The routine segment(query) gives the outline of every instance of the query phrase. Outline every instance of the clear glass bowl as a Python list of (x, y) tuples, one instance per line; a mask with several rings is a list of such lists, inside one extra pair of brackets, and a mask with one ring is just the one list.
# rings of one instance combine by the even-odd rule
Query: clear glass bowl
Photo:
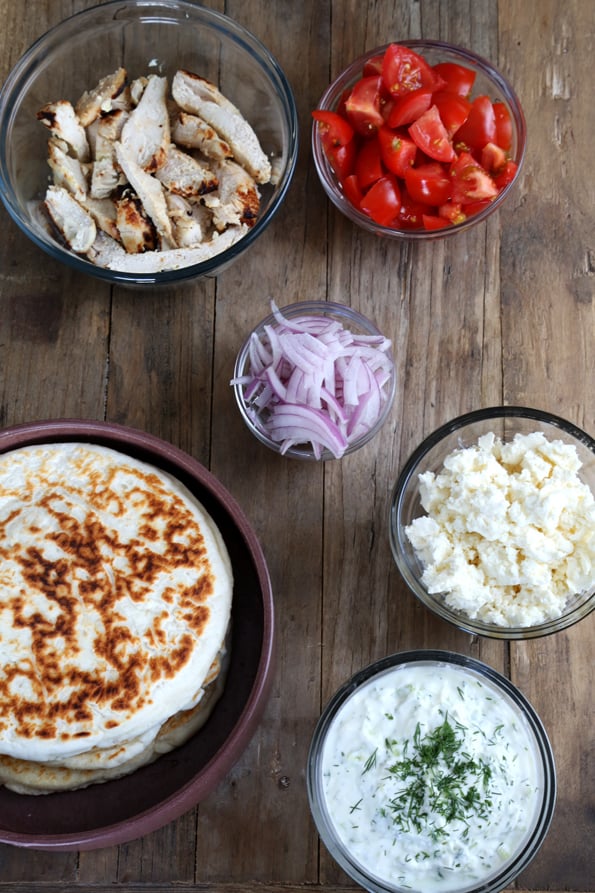
[[(76, 270), (116, 283), (140, 285), (174, 283), (203, 276), (215, 276), (244, 253), (265, 229), (280, 206), (292, 178), (298, 154), (298, 122), (294, 95), (279, 64), (257, 38), (227, 16), (184, 0), (114, 0), (70, 16), (38, 39), (26, 52), (9, 75), (0, 94), (0, 193), (10, 215), (26, 234), (48, 254)], [(38, 221), (32, 207), (44, 196), (50, 173), (47, 161), (47, 131), (35, 115), (48, 102), (66, 98), (75, 103), (83, 92), (122, 65), (132, 78), (154, 72), (171, 78), (180, 67), (215, 81), (252, 125), (273, 165), (277, 182), (260, 187), (261, 207), (257, 223), (234, 245), (203, 263), (162, 273), (122, 273), (103, 269), (62, 247)]]
[[(551, 745), (538, 715), (522, 693), (506, 678), (486, 664), (461, 654), (437, 650), (418, 650), (390, 655), (359, 671), (336, 692), (325, 707), (313, 734), (307, 762), (307, 789), (312, 815), (322, 842), (342, 869), (364, 889), (377, 893), (494, 893), (507, 887), (527, 867), (543, 843), (551, 823), (556, 801), (556, 770)], [(458, 732), (464, 727), (477, 735), (491, 729), (489, 716), (468, 718), (459, 726), (458, 712), (466, 708), (458, 699), (470, 701), (481, 690), (493, 709), (514, 725), (518, 740), (509, 744), (511, 750), (523, 746), (530, 748), (537, 796), (524, 802), (526, 815), (518, 808), (526, 827), (516, 827), (507, 857), (491, 868), (476, 870), (474, 879), (464, 876), (466, 853), (459, 853), (460, 865), (443, 870), (444, 879), (428, 878), (430, 852), (417, 859), (410, 849), (414, 842), (406, 828), (389, 824), (396, 798), (410, 783), (400, 776), (391, 784), (391, 762), (396, 764), (403, 741), (409, 736), (408, 728), (419, 722), (420, 739), (442, 723), (445, 713), (441, 706), (448, 703), (452, 712), (445, 717)], [(390, 834), (384, 854), (371, 835), (364, 848), (363, 835), (372, 827)], [(482, 756), (489, 766), (498, 736), (498, 725)], [(393, 873), (409, 870), (409, 863), (415, 864), (414, 875), (401, 885)], [(473, 815), (467, 817), (470, 838), (489, 833), (476, 827)], [(439, 703), (434, 699), (434, 679), (440, 687)], [(413, 692), (421, 692), (417, 697), (405, 693), (409, 681)], [(404, 755), (414, 759), (414, 748), (409, 745)], [(442, 861), (451, 858), (437, 846)], [(476, 760), (474, 743), (467, 746)], [(374, 800), (367, 798), (374, 785)], [(371, 781), (368, 789), (366, 775), (369, 770)], [(384, 860), (389, 852), (392, 865)], [(351, 768), (346, 774), (340, 764)]]
[[(313, 122), (311, 140), (316, 170), (327, 196), (342, 213), (355, 224), (374, 234), (394, 239), (424, 240), (439, 239), (462, 232), (480, 223), (497, 210), (507, 198), (518, 179), (525, 155), (526, 139), (526, 122), (520, 102), (513, 88), (502, 74), (488, 61), (469, 50), (440, 41), (419, 39), (393, 42), (410, 48), (421, 55), (432, 65), (444, 62), (450, 62), (462, 65), (474, 71), (476, 75), (472, 96), (484, 94), (495, 100), (502, 101), (510, 113), (513, 131), (510, 158), (516, 162), (518, 167), (515, 177), (495, 198), (488, 207), (468, 218), (462, 223), (435, 230), (399, 229), (378, 224), (354, 206), (345, 195), (329, 163), (322, 146), (316, 122)], [(364, 64), (369, 60), (384, 53), (389, 44), (370, 50), (350, 64), (331, 84), (320, 99), (316, 108), (335, 111), (345, 93), (361, 77)]]
[(540, 431), (549, 441), (558, 440), (575, 447), (582, 466), (577, 474), (595, 495), (595, 440), (583, 431), (564, 419), (540, 410), (513, 406), (484, 408), (458, 417), (431, 433), (411, 455), (401, 472), (393, 491), (390, 508), (389, 531), (392, 553), (400, 573), (411, 590), (423, 604), (444, 620), (469, 633), (500, 639), (529, 639), (547, 635), (569, 627), (589, 614), (595, 607), (595, 577), (588, 590), (570, 597), (561, 616), (530, 626), (504, 626), (471, 618), (466, 614), (447, 605), (442, 594), (430, 594), (422, 581), (424, 567), (405, 533), (405, 529), (417, 518), (425, 514), (420, 500), (419, 475), (427, 471), (438, 473), (442, 468), (444, 460), (455, 450), (473, 446), (482, 435), (493, 433), (505, 442), (511, 441), (516, 433), (529, 434)]
[[(246, 399), (244, 385), (236, 381), (250, 372), (250, 345), (254, 334), (262, 341), (268, 342), (266, 327), (275, 326), (277, 317), (272, 313), (260, 322), (250, 334), (237, 355), (234, 371), (233, 385), (237, 404), (243, 419), (249, 429), (261, 443), (278, 453), (282, 452), (282, 445), (270, 437), (265, 427), (266, 416), (257, 412), (251, 401)], [(279, 309), (284, 317), (291, 320), (303, 316), (318, 316), (338, 321), (344, 329), (366, 336), (382, 337), (382, 334), (373, 322), (349, 306), (337, 303), (322, 301), (303, 301)], [(365, 433), (350, 441), (343, 455), (349, 455), (369, 442), (377, 433), (385, 422), (393, 404), (396, 386), (396, 373), (390, 350), (387, 355), (390, 360), (390, 378), (383, 388), (384, 399), (377, 420)], [(336, 458), (330, 450), (323, 448), (321, 455), (316, 455), (310, 442), (289, 447), (282, 454), (290, 458), (310, 460), (330, 460)]]

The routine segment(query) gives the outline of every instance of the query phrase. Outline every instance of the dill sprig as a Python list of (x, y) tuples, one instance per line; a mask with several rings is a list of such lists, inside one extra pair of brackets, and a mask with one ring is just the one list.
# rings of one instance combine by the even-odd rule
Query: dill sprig
[[(446, 825), (456, 819), (466, 823), (472, 815), (488, 820), (492, 802), (489, 795), (489, 784), (492, 772), (490, 767), (483, 759), (475, 760), (463, 748), (464, 738), (460, 733), (462, 728), (458, 722), (454, 728), (446, 716), (441, 725), (422, 736), (420, 724), (417, 724), (411, 744), (411, 754), (390, 767), (388, 771), (396, 778), (406, 783), (389, 802), (388, 808), (397, 827), (404, 831), (414, 829), (418, 834), (431, 825), (430, 834), (435, 839), (447, 833)], [(440, 826), (435, 824), (436, 814), (445, 820)]]

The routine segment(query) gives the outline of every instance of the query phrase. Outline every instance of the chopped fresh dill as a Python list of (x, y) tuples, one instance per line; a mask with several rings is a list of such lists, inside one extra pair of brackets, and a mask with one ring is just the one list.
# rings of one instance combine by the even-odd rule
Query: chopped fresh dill
[(362, 802), (363, 798), (360, 798), (356, 803), (349, 808), (350, 814), (353, 814), (355, 811), (360, 809), (360, 805)]
[(377, 760), (377, 754), (378, 748), (375, 749), (365, 762), (362, 772), (363, 775), (375, 767)]
[(466, 824), (472, 815), (484, 820), (488, 819), (492, 802), (489, 796), (489, 785), (492, 774), (491, 768), (483, 759), (475, 760), (463, 750), (463, 739), (446, 715), (444, 721), (433, 730), (422, 735), (421, 727), (418, 722), (413, 735), (411, 754), (388, 768), (391, 775), (405, 784), (388, 803), (394, 822), (400, 830), (422, 832), (432, 820), (432, 815), (439, 815), (444, 821), (444, 825), (431, 828), (432, 839), (447, 835), (447, 824), (457, 819)]

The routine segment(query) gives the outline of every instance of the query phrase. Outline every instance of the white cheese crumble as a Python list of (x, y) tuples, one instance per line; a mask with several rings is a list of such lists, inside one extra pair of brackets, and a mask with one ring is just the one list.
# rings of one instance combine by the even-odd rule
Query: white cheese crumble
[(540, 431), (528, 435), (516, 434), (512, 441), (504, 442), (491, 432), (481, 437), (474, 446), (453, 451), (445, 460), (440, 473), (426, 472), (419, 476), (421, 503), (427, 514), (414, 520), (404, 531), (424, 567), (422, 581), (430, 594), (443, 594), (447, 605), (477, 619), (505, 627), (535, 625), (561, 616), (571, 596), (591, 591), (595, 585), (595, 497), (578, 475), (581, 463), (575, 447), (559, 440), (549, 441)]

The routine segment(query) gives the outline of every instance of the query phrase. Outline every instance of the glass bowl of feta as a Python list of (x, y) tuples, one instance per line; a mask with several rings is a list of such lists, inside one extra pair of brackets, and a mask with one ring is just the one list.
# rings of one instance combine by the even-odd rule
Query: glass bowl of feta
[(572, 423), (542, 410), (513, 406), (483, 408), (458, 417), (432, 432), (409, 457), (394, 487), (390, 508), (389, 531), (392, 554), (402, 577), (419, 600), (441, 618), (470, 633), (501, 639), (527, 639), (547, 635), (567, 628), (588, 615), (595, 606), (595, 439)]
[(314, 731), (307, 763), (307, 788), (312, 815), (323, 844), (346, 873), (369, 892), (386, 893), (495, 893), (509, 886), (535, 856), (547, 834), (555, 808), (556, 774), (552, 749), (540, 719), (527, 699), (509, 680), (484, 663), (461, 654), (436, 650), (418, 650), (390, 655), (358, 672), (336, 692), (325, 708)]
[(0, 92), (0, 195), (12, 219), (36, 245), (67, 266), (113, 284), (137, 286), (169, 285), (219, 274), (246, 252), (277, 214), (292, 179), (298, 154), (298, 117), (293, 91), (279, 63), (255, 35), (226, 15), (185, 0), (110, 0), (73, 14), (52, 27), (25, 52), (9, 74)]

